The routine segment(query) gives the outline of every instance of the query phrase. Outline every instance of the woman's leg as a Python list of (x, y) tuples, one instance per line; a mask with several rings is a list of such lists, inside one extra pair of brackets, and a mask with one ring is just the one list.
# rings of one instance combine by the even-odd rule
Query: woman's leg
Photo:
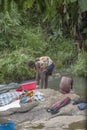
[(44, 88), (45, 80), (45, 72), (42, 72), (41, 75), (41, 88)]
[(37, 70), (36, 75), (37, 86), (38, 85), (40, 84), (40, 74)]
[(48, 86), (48, 80), (49, 74), (47, 72), (45, 75), (45, 85), (44, 86), (46, 90)]

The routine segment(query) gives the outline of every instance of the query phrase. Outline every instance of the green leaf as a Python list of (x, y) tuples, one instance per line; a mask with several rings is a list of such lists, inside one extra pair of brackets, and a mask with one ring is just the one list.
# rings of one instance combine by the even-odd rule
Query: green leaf
[(27, 0), (26, 2), (25, 0), (25, 5), (30, 8), (31, 7), (32, 7), (35, 0)]
[(76, 0), (70, 0), (71, 2), (72, 3), (78, 1)]
[(87, 11), (87, 0), (80, 0), (78, 1), (79, 3), (79, 7), (80, 5), (81, 12), (83, 12)]

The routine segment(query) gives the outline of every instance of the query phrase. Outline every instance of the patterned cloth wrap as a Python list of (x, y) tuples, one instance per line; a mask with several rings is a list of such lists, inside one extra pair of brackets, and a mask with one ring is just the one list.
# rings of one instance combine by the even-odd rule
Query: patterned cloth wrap
[(20, 95), (24, 93), (22, 92), (8, 92), (6, 93), (0, 94), (0, 106), (3, 106), (8, 104), (12, 102), (14, 99), (19, 98)]
[(44, 56), (42, 57), (41, 57), (36, 60), (36, 64), (40, 65), (39, 66), (39, 70), (42, 71), (52, 64), (53, 62), (48, 56)]

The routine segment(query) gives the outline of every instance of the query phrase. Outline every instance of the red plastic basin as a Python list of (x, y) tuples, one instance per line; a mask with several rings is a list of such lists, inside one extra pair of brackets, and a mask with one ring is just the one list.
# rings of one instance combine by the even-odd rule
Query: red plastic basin
[(36, 89), (36, 85), (37, 85), (36, 81), (32, 81), (34, 82), (30, 82), (21, 84), (22, 88), (22, 90), (35, 90)]

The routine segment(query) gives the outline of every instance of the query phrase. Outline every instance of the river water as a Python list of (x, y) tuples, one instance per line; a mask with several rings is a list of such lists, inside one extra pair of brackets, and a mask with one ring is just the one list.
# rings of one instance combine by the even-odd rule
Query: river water
[[(81, 96), (79, 97), (85, 98), (86, 96), (87, 80), (87, 78), (81, 77), (76, 77), (74, 76), (73, 78), (74, 82), (73, 86), (74, 88), (74, 92), (79, 95)], [(61, 77), (59, 76), (52, 76), (54, 77), (50, 77), (48, 83), (48, 88), (51, 88), (57, 90), (59, 89), (59, 85), (61, 80)]]

